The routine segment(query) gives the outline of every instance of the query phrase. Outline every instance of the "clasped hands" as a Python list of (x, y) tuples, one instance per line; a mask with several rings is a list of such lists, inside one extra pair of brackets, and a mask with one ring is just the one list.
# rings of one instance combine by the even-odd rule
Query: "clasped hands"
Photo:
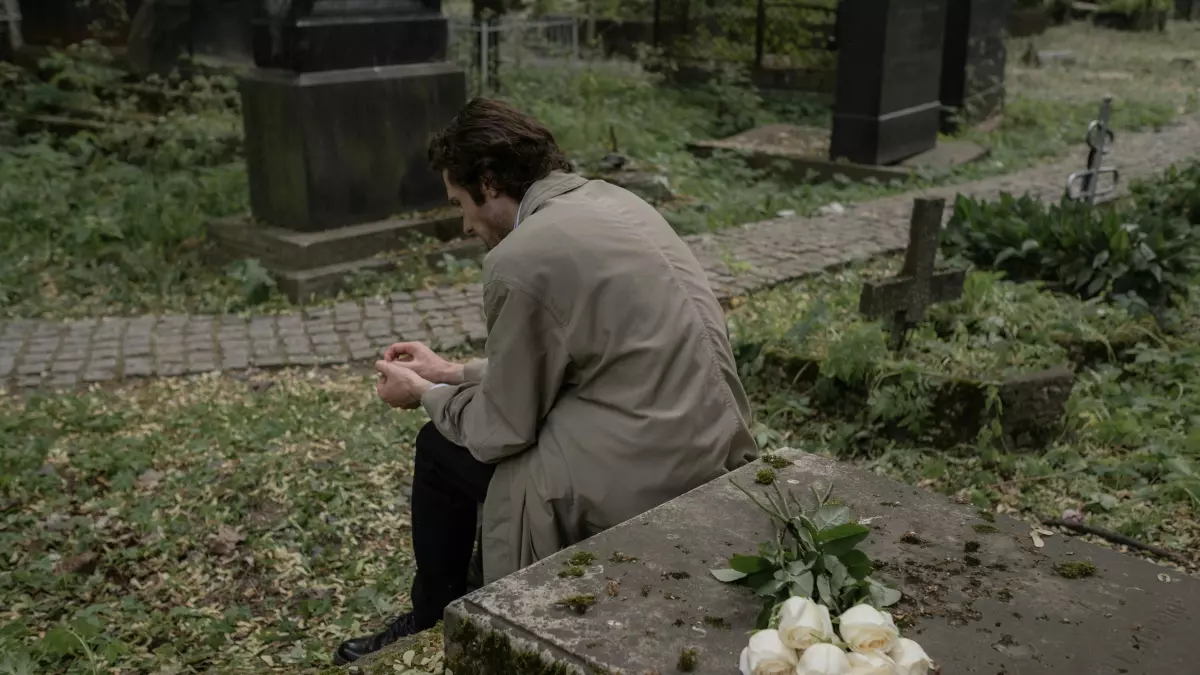
[(436, 384), (458, 385), (463, 382), (463, 365), (446, 361), (421, 342), (405, 342), (391, 345), (384, 353), (384, 358), (375, 364), (380, 377), (377, 383), (377, 395), (393, 408), (414, 409), (420, 405), (421, 397)]

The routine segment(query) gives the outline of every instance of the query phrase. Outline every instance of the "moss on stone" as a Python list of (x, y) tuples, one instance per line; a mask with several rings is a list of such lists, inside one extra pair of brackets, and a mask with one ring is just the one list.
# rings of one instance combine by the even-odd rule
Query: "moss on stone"
[(682, 649), (679, 658), (677, 665), (677, 670), (684, 672), (693, 672), (697, 666), (698, 656), (696, 649)]
[(571, 566), (576, 566), (585, 567), (592, 564), (596, 560), (596, 556), (590, 552), (580, 551), (574, 554), (568, 559), (567, 564)]
[(1092, 563), (1085, 561), (1064, 561), (1054, 564), (1054, 571), (1061, 576), (1068, 579), (1077, 579), (1094, 575), (1096, 571), (1096, 567)]
[(729, 630), (731, 627), (730, 623), (724, 617), (712, 616), (703, 616), (703, 623), (711, 627)]
[(576, 595), (561, 599), (556, 605), (568, 609), (580, 615), (586, 614), (587, 610), (596, 603), (596, 597), (593, 595)]
[(775, 469), (783, 469), (791, 465), (790, 461), (782, 457), (775, 455), (767, 454), (761, 458), (763, 462)]
[(985, 534), (995, 533), (999, 532), (998, 528), (992, 525), (986, 524), (976, 524), (972, 526), (974, 531), (978, 533)]
[(507, 636), (493, 631), (482, 633), (470, 620), (463, 619), (458, 622), (450, 639), (458, 647), (453, 656), (447, 659), (447, 669), (457, 675), (494, 675), (501, 673), (508, 675), (571, 675), (571, 670), (563, 664), (548, 662), (538, 653), (514, 648)]
[(690, 573), (683, 571), (674, 571), (672, 572), (667, 572), (662, 575), (665, 579), (681, 580), (690, 579)]
[(563, 578), (577, 578), (582, 577), (585, 573), (585, 568), (572, 565), (558, 572), (558, 577)]
[(967, 553), (973, 553), (979, 551), (980, 546), (979, 542), (975, 541), (967, 541), (964, 545), (964, 551)]
[(762, 485), (769, 485), (775, 482), (775, 471), (769, 468), (765, 468), (758, 471), (755, 478), (755, 482)]
[(614, 564), (621, 564), (632, 563), (638, 561), (639, 557), (624, 554), (618, 551), (614, 551), (609, 558), (609, 561)]

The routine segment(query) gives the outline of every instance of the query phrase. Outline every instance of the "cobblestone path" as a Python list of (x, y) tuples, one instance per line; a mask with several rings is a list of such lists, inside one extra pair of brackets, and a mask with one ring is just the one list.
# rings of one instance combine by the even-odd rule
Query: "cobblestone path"
[[(413, 292), (285, 314), (252, 317), (175, 315), (101, 318), (68, 321), (0, 320), (0, 386), (31, 387), (61, 387), (133, 377), (178, 375), (221, 370), (343, 363), (373, 359), (385, 345), (397, 340), (423, 340), (442, 350), (483, 343), (486, 333), (481, 307), (480, 285)], [(912, 199), (919, 196), (954, 198), (957, 193), (990, 198), (1004, 191), (1058, 200), (1067, 175), (1083, 166), (1085, 150), (1082, 146), (1061, 161), (975, 182), (918, 191), (848, 206), (844, 213), (808, 218), (779, 218), (687, 238), (722, 300), (844, 263), (905, 247)], [(1114, 159), (1122, 173), (1122, 185), (1165, 169), (1168, 165), (1200, 156), (1200, 121), (1190, 118), (1164, 130), (1119, 136)]]

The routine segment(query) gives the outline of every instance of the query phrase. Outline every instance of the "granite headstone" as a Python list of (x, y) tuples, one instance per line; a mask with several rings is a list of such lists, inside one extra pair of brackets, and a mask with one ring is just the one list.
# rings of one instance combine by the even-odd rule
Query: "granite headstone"
[(465, 103), (467, 79), (460, 68), (445, 61), (447, 25), (437, 0), (266, 0), (254, 26), (254, 56), (259, 67), (243, 76), (241, 81), (252, 211), (256, 219), (292, 230), (315, 231), (362, 223), (445, 204), (441, 179), (427, 166), (426, 145), (429, 134), (443, 127)]
[(942, 132), (955, 133), (962, 124), (987, 119), (997, 112), (1003, 104), (1005, 93), (1005, 69), (1007, 57), (1004, 33), (1011, 10), (1012, 0), (957, 0), (948, 4), (941, 78)]
[(830, 159), (843, 159), (863, 165), (890, 165), (931, 149), (936, 145), (941, 113), (939, 98), (947, 0), (843, 0), (839, 5), (837, 27), (838, 70)]

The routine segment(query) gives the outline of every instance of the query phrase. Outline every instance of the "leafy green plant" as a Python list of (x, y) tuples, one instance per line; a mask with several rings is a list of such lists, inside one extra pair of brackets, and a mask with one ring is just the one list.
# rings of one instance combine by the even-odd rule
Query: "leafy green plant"
[(1187, 281), (1200, 255), (1200, 229), (1181, 218), (1170, 218), (1146, 210), (1100, 209), (1065, 199), (1058, 204), (1046, 205), (1028, 196), (1018, 198), (1003, 193), (998, 200), (988, 202), (960, 195), (941, 241), (942, 251), (950, 256), (960, 256), (979, 266), (997, 269), (1016, 281), (1043, 280), (1085, 299), (1101, 296), (1116, 299), (1139, 311), (1167, 308), (1188, 292)]
[(809, 598), (828, 607), (831, 613), (838, 614), (857, 604), (867, 603), (879, 609), (891, 605), (903, 597), (900, 592), (883, 584), (871, 576), (873, 565), (869, 557), (856, 547), (871, 533), (868, 527), (852, 520), (849, 508), (830, 500), (832, 484), (823, 494), (813, 487), (814, 505), (807, 508), (790, 489), (785, 495), (776, 482), (761, 494), (766, 503), (735, 482), (733, 483), (772, 518), (776, 526), (775, 540), (760, 545), (758, 555), (736, 555), (731, 558), (729, 568), (711, 570), (712, 575), (722, 582), (738, 584), (754, 590), (756, 596), (763, 599), (763, 608), (758, 617), (757, 629), (768, 628), (775, 606), (792, 596)]

